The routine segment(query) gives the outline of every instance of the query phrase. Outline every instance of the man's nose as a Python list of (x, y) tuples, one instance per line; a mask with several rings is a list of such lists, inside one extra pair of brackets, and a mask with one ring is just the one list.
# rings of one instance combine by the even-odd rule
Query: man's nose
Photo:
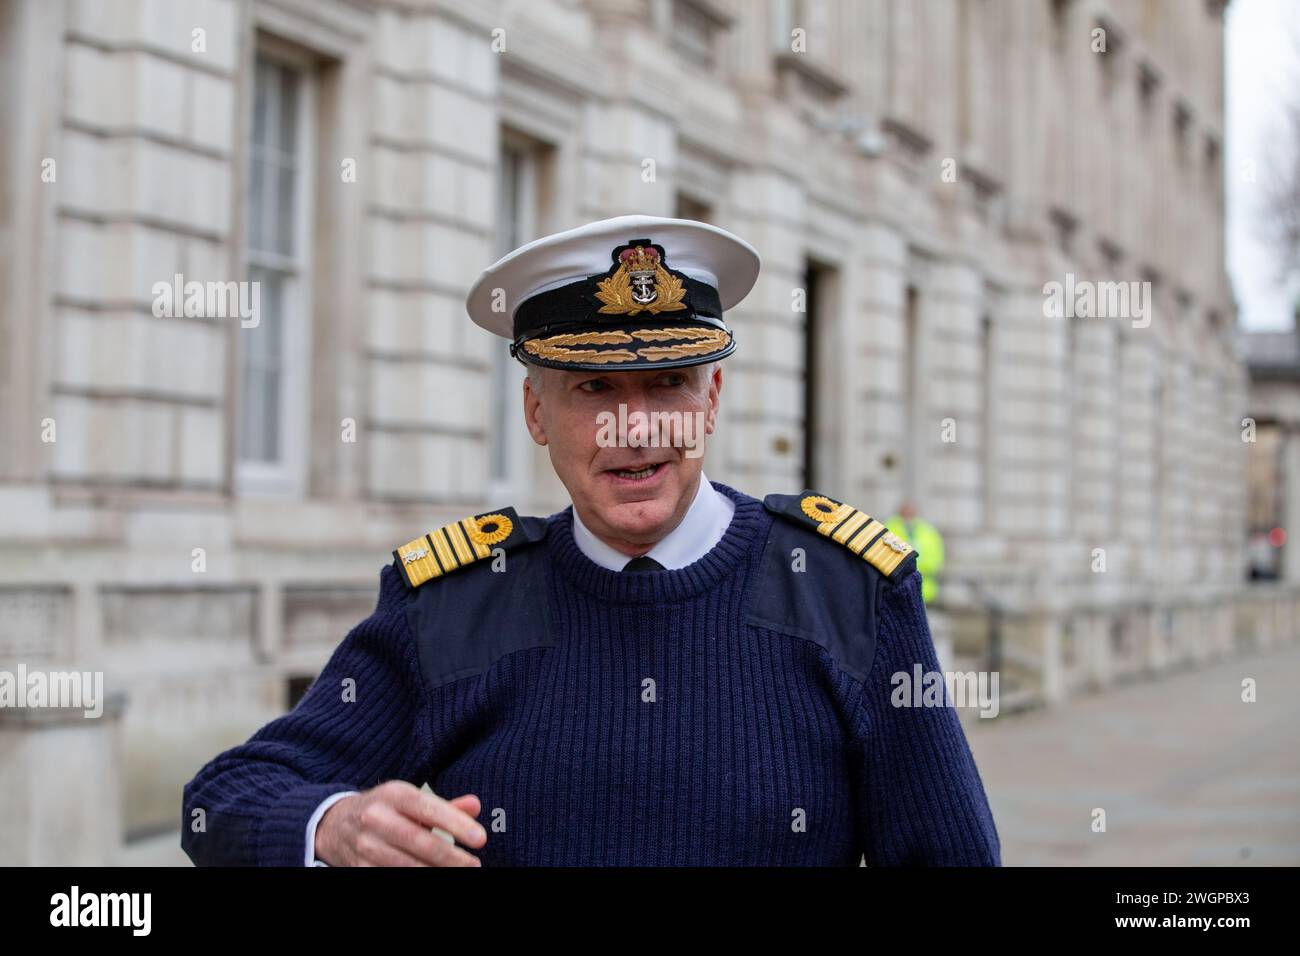
[(624, 446), (662, 446), (670, 441), (663, 418), (656, 420), (652, 414), (655, 410), (653, 393), (646, 387), (639, 387), (626, 390), (621, 398), (626, 414), (619, 416)]
[(626, 390), (620, 399), (626, 406), (629, 417), (634, 411), (645, 413), (650, 410), (650, 398), (645, 388), (638, 387)]

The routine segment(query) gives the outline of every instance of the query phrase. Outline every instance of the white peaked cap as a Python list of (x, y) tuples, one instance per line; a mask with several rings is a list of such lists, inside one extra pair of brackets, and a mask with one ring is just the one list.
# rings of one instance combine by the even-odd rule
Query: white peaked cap
[[(698, 221), (642, 215), (627, 215), (593, 222), (534, 240), (510, 252), (488, 267), (473, 285), (465, 303), (472, 322), (497, 335), (514, 339), (513, 318), (520, 305), (535, 295), (611, 270), (611, 251), (634, 239), (646, 239), (663, 249), (666, 266), (716, 289), (723, 312), (742, 302), (756, 282), (762, 260), (752, 245), (722, 228)], [(502, 311), (492, 310), (497, 303), (505, 303)]]

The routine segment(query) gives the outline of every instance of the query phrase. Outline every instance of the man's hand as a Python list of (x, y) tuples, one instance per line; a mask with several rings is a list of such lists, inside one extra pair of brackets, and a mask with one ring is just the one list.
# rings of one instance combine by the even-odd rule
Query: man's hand
[(316, 857), (332, 866), (481, 866), (481, 860), (431, 830), (436, 827), (452, 836), (460, 843), (480, 850), (487, 842), (486, 832), (475, 820), (481, 809), (479, 799), (473, 794), (462, 795), (450, 801), (429, 794), (405, 781), (393, 780), (338, 801), (328, 809), (318, 824), (315, 840)]

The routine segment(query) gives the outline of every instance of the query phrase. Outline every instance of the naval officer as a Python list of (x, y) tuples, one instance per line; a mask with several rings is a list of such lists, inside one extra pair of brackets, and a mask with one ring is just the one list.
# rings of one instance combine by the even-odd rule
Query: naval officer
[(468, 294), (467, 311), (474, 323), (508, 340), (511, 354), (528, 366), (522, 409), (531, 438), (544, 447), (573, 504), (548, 517), (523, 516), (504, 506), (418, 532), (381, 571), (376, 611), (346, 635), (297, 707), (205, 765), (184, 789), (183, 847), (198, 864), (321, 865), (859, 865), (1000, 865), (1000, 844), (979, 774), (950, 699), (895, 694), (897, 675), (939, 674), (913, 548), (866, 511), (814, 490), (756, 498), (704, 475), (703, 451), (718, 422), (725, 360), (738, 346), (725, 316), (755, 285), (761, 260), (749, 243), (718, 227), (687, 220), (625, 215), (551, 235), (518, 248), (485, 270)]

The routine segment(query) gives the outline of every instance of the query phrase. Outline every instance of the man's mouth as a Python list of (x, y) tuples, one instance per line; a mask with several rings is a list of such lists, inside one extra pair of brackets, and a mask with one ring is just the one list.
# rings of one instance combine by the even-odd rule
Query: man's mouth
[(637, 469), (608, 469), (609, 473), (626, 480), (644, 480), (649, 478), (656, 474), (659, 469), (663, 466), (663, 463), (653, 463)]

